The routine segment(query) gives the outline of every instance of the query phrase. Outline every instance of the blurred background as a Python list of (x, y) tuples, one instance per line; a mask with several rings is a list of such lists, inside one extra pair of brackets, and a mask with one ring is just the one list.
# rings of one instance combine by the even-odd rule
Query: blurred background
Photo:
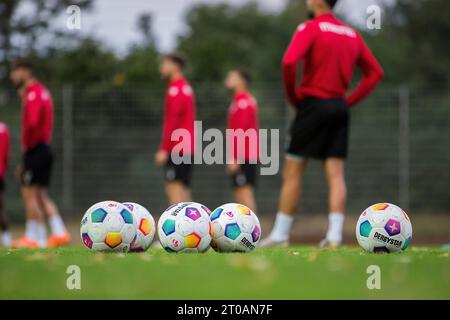
[[(93, 202), (109, 199), (143, 203), (156, 217), (167, 207), (162, 171), (153, 165), (153, 156), (159, 145), (165, 85), (158, 74), (158, 58), (162, 52), (183, 51), (189, 58), (188, 76), (196, 92), (198, 119), (204, 121), (204, 127), (224, 128), (230, 97), (222, 85), (227, 70), (239, 66), (247, 66), (255, 76), (252, 91), (259, 101), (261, 128), (279, 128), (283, 140), (292, 114), (285, 101), (280, 70), (281, 58), (297, 25), (306, 19), (304, 0), (221, 1), (217, 0), (128, 0), (72, 0), (1, 0), (0, 5), (0, 120), (8, 124), (13, 138), (13, 148), (7, 180), (7, 203), (9, 217), (16, 223), (23, 221), (23, 207), (20, 197), (20, 187), (13, 177), (14, 169), (20, 158), (20, 100), (8, 79), (9, 62), (17, 57), (31, 57), (36, 64), (38, 77), (48, 86), (53, 95), (56, 111), (54, 145), (57, 158), (51, 190), (65, 217), (76, 222)], [(356, 215), (375, 202), (392, 202), (400, 205), (419, 221), (426, 241), (450, 241), (450, 67), (448, 35), (450, 31), (450, 2), (445, 0), (342, 0), (337, 7), (338, 16), (359, 30), (387, 72), (384, 82), (371, 97), (352, 111), (351, 147), (347, 173), (349, 192), (349, 213)], [(326, 226), (327, 199), (325, 181), (319, 163), (312, 163), (306, 175), (300, 219), (310, 219), (299, 226), (299, 239), (305, 241), (310, 234), (313, 240)], [(212, 208), (231, 200), (230, 182), (223, 166), (198, 166), (194, 170), (193, 189), (194, 199)], [(260, 215), (270, 223), (276, 209), (280, 183), (279, 175), (259, 178), (257, 197)], [(74, 4), (81, 8), (81, 29), (67, 29), (67, 7)], [(365, 11), (371, 4), (381, 8), (381, 29), (369, 30), (366, 24), (369, 14)], [(348, 224), (349, 235), (354, 232), (351, 217)]]

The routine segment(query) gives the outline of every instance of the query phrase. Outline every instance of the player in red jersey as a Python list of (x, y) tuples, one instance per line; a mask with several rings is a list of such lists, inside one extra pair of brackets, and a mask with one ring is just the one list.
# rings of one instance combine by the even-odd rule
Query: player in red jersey
[(0, 122), (0, 230), (2, 233), (2, 245), (7, 248), (11, 247), (11, 234), (10, 234), (6, 217), (4, 206), (4, 194), (5, 184), (4, 180), (6, 173), (8, 165), (8, 161), (10, 149), (10, 136), (8, 128), (4, 123)]
[[(286, 157), (278, 212), (273, 230), (269, 237), (262, 242), (262, 246), (284, 245), (288, 243), (293, 217), (300, 199), (301, 181), (308, 159), (318, 159), (323, 161), (329, 189), (329, 225), (326, 237), (321, 243), (322, 246), (335, 247), (341, 244), (346, 202), (346, 186), (344, 174), (344, 164), (347, 154), (349, 115), (348, 108), (353, 106), (369, 95), (383, 77), (383, 70), (358, 33), (340, 21), (331, 12), (337, 0), (307, 0), (307, 6), (313, 19), (299, 26), (283, 59), (283, 73), (286, 92), (289, 101), (296, 111), (296, 117), (292, 125), (290, 133), (291, 138)], [(355, 90), (347, 94), (355, 67), (362, 69), (362, 78)], [(301, 83), (297, 87), (297, 68), (301, 61), (303, 69)]]
[[(227, 166), (228, 172), (231, 176), (234, 190), (234, 195), (235, 201), (244, 205), (256, 212), (256, 203), (254, 193), (257, 171), (257, 163), (259, 159), (259, 142), (258, 137), (259, 131), (258, 110), (258, 106), (255, 99), (248, 90), (248, 86), (251, 80), (249, 72), (244, 69), (236, 69), (229, 72), (225, 81), (225, 87), (233, 93), (233, 100), (229, 110), (228, 121), (228, 129), (235, 131), (234, 138), (233, 150), (230, 150), (231, 155)], [(240, 146), (238, 140), (245, 144)], [(246, 136), (250, 137), (247, 140)]]
[[(161, 59), (160, 72), (163, 79), (169, 81), (165, 99), (163, 130), (160, 147), (155, 156), (155, 161), (157, 165), (165, 168), (166, 192), (170, 204), (191, 201), (190, 185), (192, 168), (192, 158), (194, 154), (194, 140), (195, 102), (193, 90), (184, 76), (183, 70), (186, 66), (186, 60), (181, 54), (168, 54)], [(181, 138), (175, 137), (179, 128), (185, 133)], [(174, 160), (179, 155), (185, 159), (181, 164)], [(174, 149), (181, 144), (183, 147), (181, 153)]]
[[(50, 146), (53, 129), (53, 103), (49, 92), (34, 76), (31, 62), (20, 59), (12, 64), (10, 77), (12, 81), (18, 88), (23, 101), (22, 118), (22, 142), (23, 162), (16, 168), (16, 174), (22, 185), (21, 191), (25, 206), (27, 220), (25, 236), (13, 242), (13, 247), (20, 248), (55, 247), (70, 244), (70, 236), (59, 214), (58, 209), (48, 194), (48, 189), (53, 161), (53, 154)], [(47, 214), (52, 233), (51, 237), (47, 241), (47, 234), (45, 220)]]

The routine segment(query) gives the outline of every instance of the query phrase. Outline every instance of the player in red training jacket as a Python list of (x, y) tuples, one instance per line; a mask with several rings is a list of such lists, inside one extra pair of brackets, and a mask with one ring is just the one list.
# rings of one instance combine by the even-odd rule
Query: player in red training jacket
[[(160, 72), (163, 78), (169, 82), (165, 98), (163, 130), (160, 147), (155, 157), (155, 161), (158, 166), (165, 167), (166, 191), (170, 204), (191, 201), (191, 196), (190, 187), (192, 168), (192, 160), (194, 153), (194, 143), (195, 101), (193, 91), (183, 74), (183, 70), (186, 66), (186, 60), (181, 54), (168, 54), (161, 59)], [(181, 146), (181, 150), (177, 149)]]
[[(279, 208), (274, 227), (270, 236), (261, 243), (262, 246), (284, 245), (288, 243), (294, 214), (299, 204), (302, 178), (308, 159), (318, 159), (323, 161), (329, 189), (329, 225), (326, 237), (320, 246), (333, 247), (339, 246), (342, 241), (342, 232), (346, 207), (346, 186), (344, 174), (344, 162), (347, 156), (349, 117), (348, 109), (367, 97), (383, 77), (383, 70), (359, 34), (336, 18), (331, 11), (338, 0), (306, 0), (307, 6), (313, 19), (299, 26), (283, 59), (283, 73), (285, 88), (288, 100), (297, 112), (290, 131), (290, 141), (285, 162)], [(355, 67), (362, 69), (362, 78), (355, 90), (347, 94)], [(297, 69), (300, 62), (302, 65), (303, 73), (300, 84), (297, 86)]]
[[(34, 76), (32, 63), (21, 59), (14, 62), (11, 67), (10, 79), (18, 88), (23, 102), (22, 115), (22, 142), (23, 162), (17, 167), (16, 174), (22, 185), (21, 191), (25, 206), (27, 222), (25, 236), (13, 242), (13, 247), (18, 248), (56, 247), (70, 244), (70, 236), (59, 213), (58, 209), (48, 194), (48, 190), (53, 162), (53, 153), (50, 145), (53, 131), (53, 102), (49, 92)], [(51, 237), (47, 241), (47, 234), (45, 222), (45, 215), (48, 218), (52, 233)]]
[(4, 123), (0, 122), (0, 230), (2, 233), (1, 241), (3, 246), (7, 248), (11, 247), (11, 235), (9, 231), (4, 205), (5, 176), (7, 171), (10, 148), (10, 136), (8, 128)]
[(234, 195), (235, 201), (244, 205), (256, 212), (256, 203), (254, 195), (254, 189), (256, 181), (257, 169), (257, 162), (259, 159), (259, 133), (258, 106), (255, 99), (248, 90), (248, 86), (251, 80), (249, 72), (244, 69), (236, 69), (229, 72), (225, 81), (225, 86), (233, 95), (233, 100), (229, 109), (228, 122), (228, 129), (234, 132), (232, 139), (234, 139), (233, 148), (229, 144), (230, 157), (228, 165), (228, 172), (231, 176), (234, 190)]

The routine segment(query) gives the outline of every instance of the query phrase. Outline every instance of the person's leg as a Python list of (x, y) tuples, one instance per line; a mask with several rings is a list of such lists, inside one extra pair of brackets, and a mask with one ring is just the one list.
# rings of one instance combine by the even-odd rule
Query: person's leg
[(254, 188), (250, 185), (243, 185), (245, 186), (236, 187), (234, 191), (234, 198), (237, 203), (244, 205), (251, 209), (253, 212), (257, 212), (257, 208), (254, 193)]
[(191, 201), (191, 197), (189, 188), (185, 186), (182, 182), (176, 181), (172, 181), (174, 182), (170, 182), (166, 183), (166, 193), (169, 200), (170, 205), (179, 204), (177, 203), (184, 202), (189, 202)]
[(30, 186), (22, 186), (21, 192), (24, 203), (26, 214), (26, 224), (25, 237), (24, 237), (13, 242), (13, 247), (33, 247), (37, 246), (44, 247), (46, 246), (46, 229), (44, 221), (44, 213), (40, 204), (39, 199), (39, 194), (37, 186), (32, 185)]
[(286, 159), (284, 168), (283, 173), (283, 181), (279, 201), (279, 212), (282, 212), (288, 215), (293, 216), (298, 207), (300, 201), (301, 193), (301, 184), (302, 176), (306, 167), (306, 163), (304, 160), (290, 159)]
[(239, 166), (239, 170), (235, 173), (231, 174), (231, 178), (233, 187), (233, 191), (234, 201), (238, 203), (246, 206), (256, 213), (257, 211), (257, 207), (255, 197), (255, 189), (257, 177), (257, 165), (253, 164), (243, 164)]
[(9, 231), (8, 224), (4, 208), (4, 195), (3, 191), (0, 191), (0, 231), (2, 231), (2, 235), (1, 239), (2, 241), (2, 245), (7, 248), (11, 247), (12, 242), (11, 237), (11, 235)]
[(43, 208), (45, 213), (48, 218), (51, 218), (59, 215), (59, 211), (56, 205), (52, 199), (50, 197), (46, 188), (40, 186), (39, 191), (39, 197), (42, 207)]
[(342, 241), (342, 237), (344, 220), (344, 216), (346, 209), (347, 192), (345, 178), (345, 163), (343, 159), (331, 158), (325, 161), (324, 166), (325, 173), (327, 178), (329, 193), (328, 197), (329, 201), (329, 226), (325, 241), (332, 246), (340, 245)]
[(165, 188), (169, 203), (171, 205), (177, 204), (181, 202), (188, 202), (192, 201), (191, 196), (190, 184), (191, 180), (192, 170), (192, 165), (188, 164), (184, 164), (176, 165), (170, 162), (165, 166), (165, 172), (166, 186)]
[(262, 246), (268, 246), (279, 243), (283, 243), (288, 241), (290, 232), (294, 219), (293, 217), (300, 201), (301, 191), (301, 180), (306, 167), (306, 161), (299, 158), (300, 159), (287, 158), (284, 165), (282, 186), (279, 201), (279, 208), (273, 229), (267, 240), (262, 242)]
[[(43, 187), (39, 187), (39, 195), (40, 203), (48, 219), (50, 226), (51, 231), (53, 236), (49, 240), (49, 246), (55, 246), (58, 244), (53, 243), (55, 238), (69, 238), (68, 233), (64, 223), (59, 213), (59, 211), (56, 205), (49, 195), (47, 188)], [(68, 240), (67, 241), (63, 241), (65, 245), (67, 242), (71, 242)]]

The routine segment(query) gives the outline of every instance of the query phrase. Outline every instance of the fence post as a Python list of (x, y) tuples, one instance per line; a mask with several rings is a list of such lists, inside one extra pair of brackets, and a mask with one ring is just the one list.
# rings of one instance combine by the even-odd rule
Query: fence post
[(409, 210), (410, 206), (410, 89), (408, 85), (404, 85), (399, 87), (399, 205), (405, 210)]
[(63, 204), (64, 212), (68, 212), (69, 214), (73, 214), (73, 142), (73, 108), (74, 90), (72, 85), (65, 85), (63, 88), (62, 111), (62, 126), (63, 130), (62, 157), (62, 178)]

